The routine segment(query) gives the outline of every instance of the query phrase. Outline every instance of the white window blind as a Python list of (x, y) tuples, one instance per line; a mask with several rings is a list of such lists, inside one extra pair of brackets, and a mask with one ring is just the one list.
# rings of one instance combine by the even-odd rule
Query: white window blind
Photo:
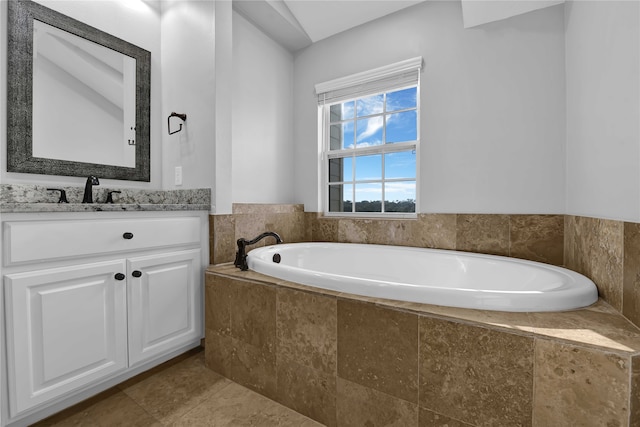
[(422, 57), (417, 57), (375, 69), (317, 84), (315, 88), (317, 97), (320, 129), (319, 140), (322, 152), (319, 160), (322, 173), (319, 177), (325, 215), (333, 216), (384, 217), (415, 217), (418, 210), (418, 199), (420, 91), (420, 73), (422, 65)]
[(418, 84), (419, 80), (419, 74), (423, 62), (422, 57), (416, 57), (407, 60), (344, 77), (321, 83), (315, 84), (315, 90), (318, 97), (318, 104), (332, 103), (373, 93), (385, 91), (395, 88), (399, 88)]

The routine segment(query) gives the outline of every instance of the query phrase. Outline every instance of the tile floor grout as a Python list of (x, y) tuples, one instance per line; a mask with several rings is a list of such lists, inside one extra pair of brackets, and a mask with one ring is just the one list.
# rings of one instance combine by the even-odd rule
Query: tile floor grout
[(222, 376), (207, 368), (204, 363), (204, 353), (200, 347), (173, 359), (35, 424), (34, 427), (106, 426), (139, 426), (143, 427), (184, 426), (195, 427), (202, 426), (319, 427), (323, 425)]

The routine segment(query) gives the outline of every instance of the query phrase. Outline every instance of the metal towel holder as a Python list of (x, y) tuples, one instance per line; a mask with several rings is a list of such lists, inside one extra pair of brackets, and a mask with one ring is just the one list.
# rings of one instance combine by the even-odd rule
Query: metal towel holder
[(176, 117), (180, 118), (183, 122), (185, 122), (187, 118), (187, 114), (181, 114), (173, 112), (168, 116), (167, 122), (168, 124), (168, 131), (169, 135), (171, 135), (181, 131), (184, 124), (180, 123), (179, 126), (178, 130), (176, 130), (172, 132), (171, 131), (170, 121), (171, 117)]

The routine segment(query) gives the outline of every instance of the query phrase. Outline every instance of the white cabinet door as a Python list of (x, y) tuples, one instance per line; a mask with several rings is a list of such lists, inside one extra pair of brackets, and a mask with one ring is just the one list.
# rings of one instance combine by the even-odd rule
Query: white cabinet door
[(202, 334), (202, 282), (201, 249), (190, 250), (132, 258), (128, 260), (128, 267), (129, 359), (130, 366), (155, 357), (201, 338)]
[(6, 275), (4, 279), (5, 285), (9, 398), (11, 416), (44, 402), (64, 395), (125, 369), (127, 365), (126, 332), (126, 280), (118, 280), (114, 275), (126, 273), (124, 259), (108, 262), (96, 263)]

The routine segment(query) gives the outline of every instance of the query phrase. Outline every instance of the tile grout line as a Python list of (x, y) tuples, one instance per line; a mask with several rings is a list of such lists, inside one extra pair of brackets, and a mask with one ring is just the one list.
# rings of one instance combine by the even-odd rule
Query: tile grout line
[(184, 419), (190, 414), (194, 411), (199, 408), (203, 405), (207, 403), (213, 398), (227, 389), (230, 385), (235, 383), (233, 381), (221, 375), (222, 380), (228, 382), (222, 388), (212, 393), (202, 400), (202, 401), (195, 405), (183, 414), (176, 420), (173, 420), (166, 424), (160, 421), (163, 426), (169, 426), (174, 425)]
[(420, 426), (420, 414), (421, 402), (420, 398), (421, 382), (421, 374), (420, 376), (421, 368), (421, 353), (422, 355), (421, 348), (421, 316), (417, 315), (417, 369), (416, 368), (417, 376), (417, 409), (416, 426)]
[(531, 400), (531, 425), (535, 426), (535, 406), (536, 398), (535, 400), (536, 392), (536, 388), (537, 380), (536, 382), (538, 368), (537, 367), (537, 358), (536, 356), (538, 344), (538, 339), (533, 337), (533, 344), (532, 348), (533, 352), (532, 357), (532, 386), (531, 391), (532, 389)]

